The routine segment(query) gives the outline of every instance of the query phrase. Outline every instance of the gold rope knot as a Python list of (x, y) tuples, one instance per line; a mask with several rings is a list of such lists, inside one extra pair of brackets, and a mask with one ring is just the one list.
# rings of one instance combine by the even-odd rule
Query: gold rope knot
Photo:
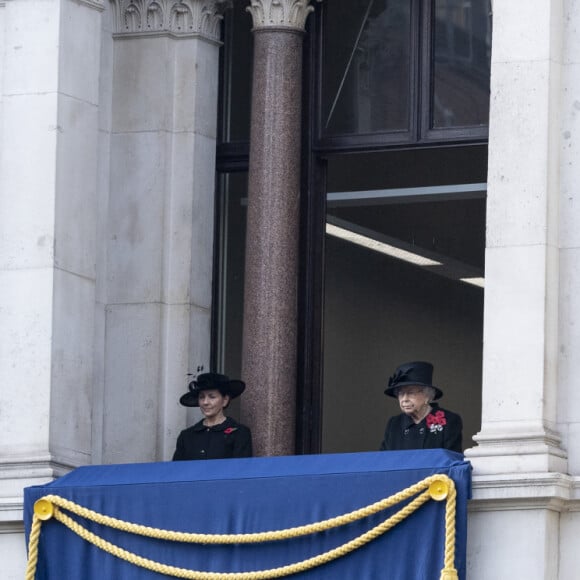
[(34, 507), (34, 513), (38, 519), (44, 521), (48, 520), (52, 518), (54, 514), (54, 506), (52, 502), (44, 498), (41, 498), (35, 502)]
[(449, 490), (449, 485), (445, 479), (441, 478), (442, 479), (435, 479), (429, 486), (429, 493), (432, 499), (436, 501), (441, 501), (447, 498)]

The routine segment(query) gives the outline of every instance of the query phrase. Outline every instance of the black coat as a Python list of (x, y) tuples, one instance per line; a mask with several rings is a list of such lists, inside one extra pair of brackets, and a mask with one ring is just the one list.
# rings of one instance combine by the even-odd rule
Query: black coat
[[(415, 424), (412, 418), (403, 413), (392, 417), (388, 420), (383, 440), (380, 450), (399, 450), (443, 448), (462, 453), (462, 421), (460, 416), (450, 411), (440, 408), (436, 403), (432, 403), (432, 412), (419, 423)], [(433, 423), (433, 417), (435, 422), (428, 427), (428, 422)]]
[(210, 427), (203, 426), (203, 419), (191, 427), (182, 431), (178, 437), (173, 460), (186, 460), (231, 458), (252, 457), (252, 442), (250, 429), (228, 417), (225, 421), (218, 425)]

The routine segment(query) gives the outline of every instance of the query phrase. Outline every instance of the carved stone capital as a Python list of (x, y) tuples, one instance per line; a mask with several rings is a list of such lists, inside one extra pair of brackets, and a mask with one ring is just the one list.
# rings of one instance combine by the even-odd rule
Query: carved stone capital
[(250, 0), (250, 5), (245, 9), (252, 14), (254, 28), (257, 29), (274, 27), (290, 28), (295, 30), (304, 31), (307, 17), (314, 9), (310, 4), (310, 0)]
[(222, 8), (227, 2), (223, 0), (111, 0), (114, 7), (114, 34), (119, 35), (150, 35), (169, 34), (175, 36), (202, 36), (210, 40), (218, 42), (220, 38), (220, 23), (223, 18)]

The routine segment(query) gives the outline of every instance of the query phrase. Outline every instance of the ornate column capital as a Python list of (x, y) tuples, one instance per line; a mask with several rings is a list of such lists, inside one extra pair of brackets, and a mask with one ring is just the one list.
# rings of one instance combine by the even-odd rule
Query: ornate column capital
[(188, 36), (202, 36), (217, 43), (220, 39), (220, 23), (223, 18), (222, 7), (227, 4), (227, 0), (111, 0), (114, 8), (113, 30), (116, 35), (130, 36), (137, 35), (151, 35), (168, 34), (179, 37)]
[(304, 31), (307, 17), (314, 9), (310, 4), (310, 0), (250, 0), (250, 5), (245, 9), (252, 14), (254, 29), (273, 28), (288, 28), (300, 31)]

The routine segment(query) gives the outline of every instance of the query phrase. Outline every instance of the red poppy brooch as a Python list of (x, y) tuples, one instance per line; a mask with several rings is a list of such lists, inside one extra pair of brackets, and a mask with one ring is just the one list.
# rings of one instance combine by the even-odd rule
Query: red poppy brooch
[(426, 424), (429, 429), (432, 433), (435, 433), (443, 430), (443, 428), (446, 424), (446, 420), (444, 411), (439, 410), (432, 414), (427, 415), (426, 420)]
[(224, 432), (225, 435), (228, 435), (232, 433), (238, 429), (233, 427), (229, 427), (225, 429)]

